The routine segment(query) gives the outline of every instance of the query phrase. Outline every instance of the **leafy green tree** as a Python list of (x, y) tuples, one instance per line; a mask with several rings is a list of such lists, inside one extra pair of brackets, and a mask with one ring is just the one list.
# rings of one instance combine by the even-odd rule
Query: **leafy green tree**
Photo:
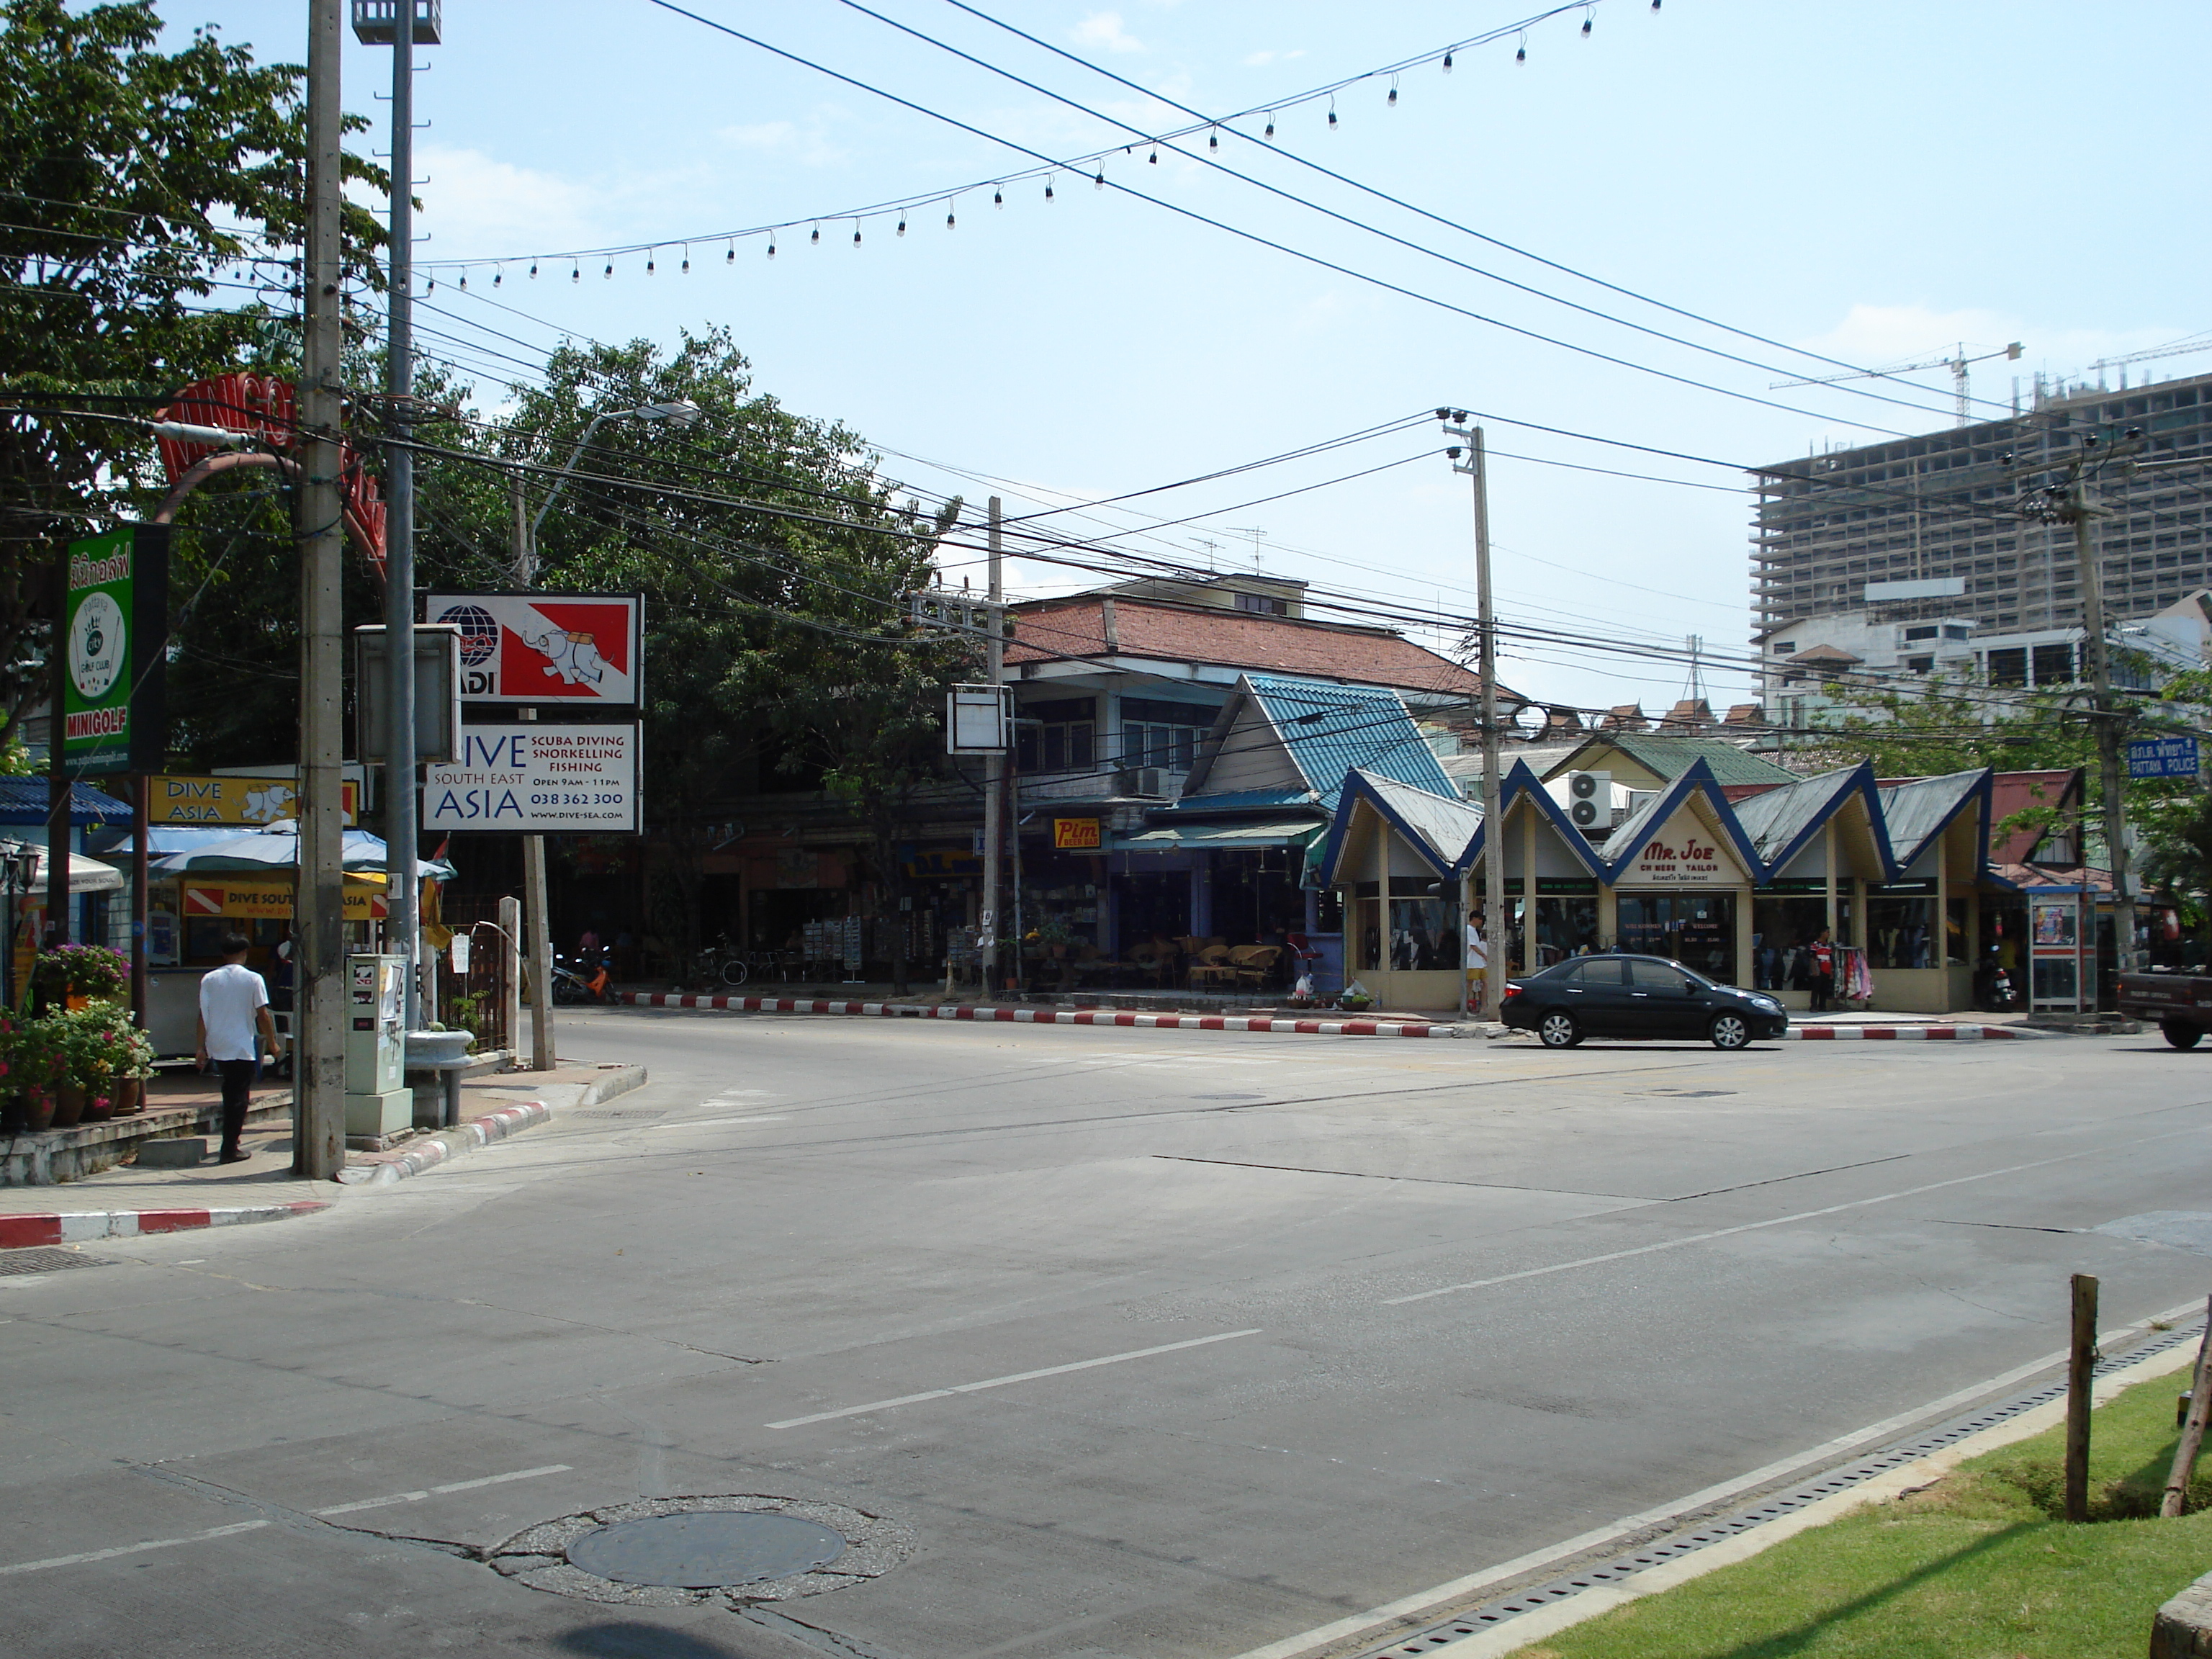
[[(256, 64), (247, 46), (226, 45), (207, 27), (175, 53), (156, 50), (161, 25), (153, 0), (70, 8), (58, 0), (5, 0), (0, 6), (0, 742), (45, 687), (30, 645), (46, 633), (46, 579), (58, 544), (149, 507), (163, 493), (151, 441), (125, 423), (31, 411), (69, 408), (112, 414), (143, 413), (177, 387), (209, 374), (263, 365), (283, 338), (264, 299), (287, 300), (299, 280), (283, 249), (298, 242), (304, 205), (304, 70), (292, 64)], [(354, 284), (374, 286), (381, 228), (362, 207), (348, 206), (344, 228)], [(207, 574), (188, 535), (178, 577), (187, 591)], [(384, 172), (349, 155), (345, 176), (384, 190)], [(265, 475), (241, 488), (265, 495)]]

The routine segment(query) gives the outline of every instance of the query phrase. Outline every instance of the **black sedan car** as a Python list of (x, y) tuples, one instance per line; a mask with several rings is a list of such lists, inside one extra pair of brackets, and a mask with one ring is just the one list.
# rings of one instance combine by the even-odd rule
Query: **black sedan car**
[(1673, 960), (1648, 956), (1600, 955), (1571, 958), (1534, 974), (1508, 981), (1503, 994), (1503, 1018), (1508, 1027), (1534, 1031), (1547, 1047), (1569, 1048), (1588, 1036), (1638, 1038), (1704, 1038), (1723, 1050), (1738, 1050), (1754, 1039), (1778, 1037), (1788, 1029), (1788, 1015), (1778, 1000), (1766, 994), (1721, 985)]

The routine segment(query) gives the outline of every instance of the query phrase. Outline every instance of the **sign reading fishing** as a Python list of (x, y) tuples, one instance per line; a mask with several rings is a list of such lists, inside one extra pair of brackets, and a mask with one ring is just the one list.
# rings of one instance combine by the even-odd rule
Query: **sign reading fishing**
[(635, 723), (585, 724), (468, 725), (462, 729), (461, 758), (455, 763), (427, 767), (421, 800), (422, 829), (428, 832), (470, 831), (541, 833), (635, 834), (639, 832), (639, 728)]
[(426, 600), (427, 621), (459, 629), (461, 665), (460, 698), (464, 705), (562, 702), (630, 707), (641, 701), (641, 595), (511, 593), (430, 594)]

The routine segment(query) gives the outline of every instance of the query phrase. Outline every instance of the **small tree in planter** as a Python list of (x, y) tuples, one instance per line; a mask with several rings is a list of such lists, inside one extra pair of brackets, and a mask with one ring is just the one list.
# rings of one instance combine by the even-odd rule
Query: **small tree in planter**
[(18, 1090), (24, 1104), (28, 1127), (35, 1132), (54, 1127), (58, 1106), (58, 1091), (65, 1060), (58, 1031), (44, 1018), (16, 1022), (7, 1039), (9, 1079)]
[(82, 1117), (94, 1121), (106, 1117), (112, 1111), (118, 1079), (136, 1073), (138, 1062), (135, 1045), (136, 1032), (126, 1011), (109, 1001), (93, 1001), (83, 1008), (50, 1012), (32, 1024), (51, 1029), (61, 1058), (62, 1111), (69, 1111), (71, 1090), (81, 1091)]

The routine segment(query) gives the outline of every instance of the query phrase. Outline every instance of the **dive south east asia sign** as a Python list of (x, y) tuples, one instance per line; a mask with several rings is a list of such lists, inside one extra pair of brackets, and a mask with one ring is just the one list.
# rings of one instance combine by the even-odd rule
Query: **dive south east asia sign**
[(640, 829), (638, 792), (639, 728), (635, 724), (557, 724), (465, 725), (459, 762), (427, 767), (421, 799), (422, 826), (426, 832), (467, 831), (629, 834)]

